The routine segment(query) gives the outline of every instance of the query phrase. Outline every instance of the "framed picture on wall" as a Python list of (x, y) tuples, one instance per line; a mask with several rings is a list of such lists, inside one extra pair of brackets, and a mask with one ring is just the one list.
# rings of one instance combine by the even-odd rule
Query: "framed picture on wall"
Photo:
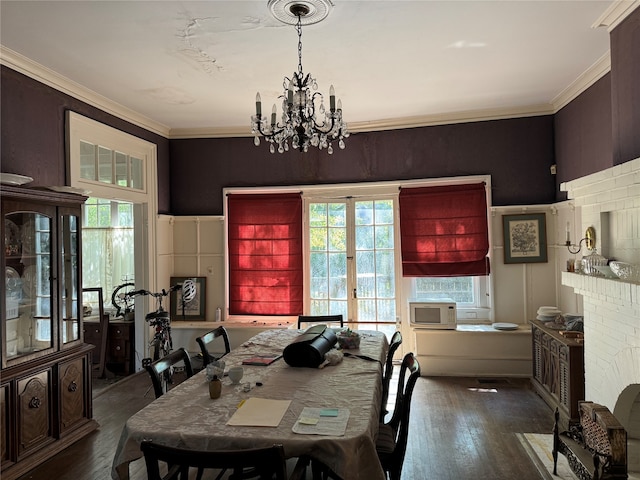
[(534, 213), (530, 214), (503, 215), (504, 249), (504, 264), (525, 263), (542, 263), (547, 262), (546, 220), (544, 213)]
[(190, 302), (182, 302), (181, 290), (171, 292), (170, 303), (170, 313), (172, 321), (202, 321), (206, 320), (206, 277), (171, 277), (170, 281), (172, 286), (178, 284), (182, 284), (185, 280), (190, 279), (194, 282), (196, 289), (195, 297)]

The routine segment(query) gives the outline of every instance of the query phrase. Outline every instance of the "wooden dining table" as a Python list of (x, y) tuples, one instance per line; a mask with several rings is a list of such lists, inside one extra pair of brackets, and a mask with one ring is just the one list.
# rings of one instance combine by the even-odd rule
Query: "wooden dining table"
[[(233, 384), (227, 376), (223, 376), (221, 397), (211, 400), (205, 369), (184, 381), (131, 417), (123, 428), (112, 465), (112, 478), (124, 480), (129, 478), (129, 463), (143, 456), (139, 446), (144, 439), (170, 446), (198, 450), (244, 449), (283, 444), (286, 458), (306, 457), (322, 462), (343, 480), (372, 480), (385, 478), (376, 453), (375, 443), (378, 431), (382, 392), (382, 370), (388, 347), (386, 336), (381, 332), (361, 331), (360, 349), (347, 351), (341, 362), (321, 368), (296, 368), (290, 366), (281, 358), (267, 366), (243, 365), (244, 375), (239, 384)], [(227, 370), (252, 357), (277, 355), (300, 334), (300, 330), (277, 329), (261, 332), (223, 357)], [(239, 408), (256, 401), (248, 399), (291, 401), (277, 426), (233, 426), (226, 424)], [(293, 431), (309, 420), (305, 415), (309, 408), (349, 416), (343, 434), (301, 434)]]

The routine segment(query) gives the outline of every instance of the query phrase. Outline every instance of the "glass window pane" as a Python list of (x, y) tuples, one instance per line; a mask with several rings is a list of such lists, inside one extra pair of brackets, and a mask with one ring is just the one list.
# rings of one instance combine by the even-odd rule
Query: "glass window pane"
[(126, 187), (129, 185), (128, 176), (128, 156), (123, 153), (119, 152), (115, 152), (115, 184), (121, 186)]
[(342, 203), (338, 204), (334, 203), (329, 205), (328, 220), (328, 225), (332, 227), (344, 227), (346, 224), (346, 205)]
[(392, 225), (394, 222), (393, 200), (380, 200), (375, 202), (375, 223), (379, 225), (383, 224)]
[(327, 232), (326, 228), (310, 228), (310, 245), (311, 251), (327, 251)]
[(416, 291), (415, 299), (451, 299), (458, 303), (474, 303), (474, 292), (473, 277), (424, 277), (415, 279)]
[(394, 249), (393, 225), (385, 225), (381, 226), (377, 225), (375, 228), (375, 247), (378, 249)]
[(356, 226), (355, 231), (356, 245), (356, 249), (373, 249), (374, 245), (374, 226)]
[(314, 203), (310, 205), (309, 210), (310, 221), (309, 222), (310, 227), (327, 227), (327, 204), (323, 203)]
[(98, 146), (98, 179), (100, 182), (112, 184), (113, 182), (113, 178), (112, 151), (103, 147)]
[(95, 146), (89, 143), (80, 141), (80, 177), (84, 179), (92, 180), (96, 180), (96, 161)]
[(371, 201), (363, 202), (361, 201), (356, 203), (356, 210), (355, 214), (356, 218), (356, 225), (373, 225), (373, 202)]
[(131, 175), (130, 183), (130, 187), (135, 189), (142, 190), (144, 187), (144, 164), (143, 160), (134, 157), (130, 157)]

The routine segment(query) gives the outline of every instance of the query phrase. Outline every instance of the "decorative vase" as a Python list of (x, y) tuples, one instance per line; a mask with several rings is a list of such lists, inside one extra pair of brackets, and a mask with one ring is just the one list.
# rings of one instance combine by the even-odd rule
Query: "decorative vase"
[(217, 376), (218, 375), (214, 375), (212, 380), (209, 383), (209, 394), (211, 399), (216, 399), (220, 397), (222, 384), (220, 380)]

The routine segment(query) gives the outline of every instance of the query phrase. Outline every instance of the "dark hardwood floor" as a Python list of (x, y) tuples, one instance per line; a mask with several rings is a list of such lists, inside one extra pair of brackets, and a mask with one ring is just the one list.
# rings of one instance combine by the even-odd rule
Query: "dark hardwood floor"
[[(489, 379), (446, 377), (423, 377), (417, 382), (412, 404), (409, 440), (402, 478), (406, 480), (538, 480), (542, 478), (516, 438), (516, 433), (550, 433), (553, 426), (553, 412), (532, 390), (528, 379)], [(146, 393), (151, 384), (146, 372), (139, 372), (96, 394), (94, 401), (94, 416), (100, 425), (99, 429), (24, 476), (19, 480), (105, 480), (110, 478), (111, 462), (124, 424), (127, 418), (153, 400), (153, 392)], [(131, 480), (146, 480), (146, 472), (143, 459), (130, 465)]]

